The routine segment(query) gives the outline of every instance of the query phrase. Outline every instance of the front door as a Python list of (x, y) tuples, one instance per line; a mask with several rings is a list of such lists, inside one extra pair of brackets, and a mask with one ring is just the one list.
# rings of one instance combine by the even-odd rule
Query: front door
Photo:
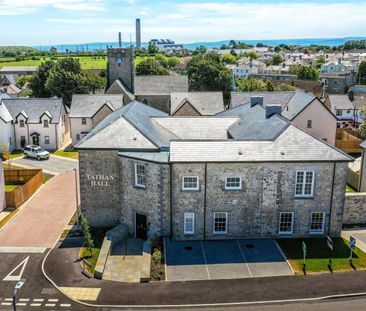
[(146, 215), (136, 213), (136, 225), (135, 223), (136, 229), (136, 238), (144, 240), (148, 239), (147, 238), (147, 219)]
[(39, 137), (35, 135), (32, 137), (32, 141), (33, 145), (37, 145), (38, 147), (39, 143)]

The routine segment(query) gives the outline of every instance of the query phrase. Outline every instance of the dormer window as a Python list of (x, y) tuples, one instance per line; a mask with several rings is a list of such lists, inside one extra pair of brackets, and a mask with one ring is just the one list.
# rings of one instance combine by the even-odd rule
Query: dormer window
[(44, 128), (48, 128), (49, 126), (49, 121), (47, 120), (43, 120), (43, 124)]
[(19, 125), (20, 127), (24, 127), (25, 125), (24, 120), (19, 120)]

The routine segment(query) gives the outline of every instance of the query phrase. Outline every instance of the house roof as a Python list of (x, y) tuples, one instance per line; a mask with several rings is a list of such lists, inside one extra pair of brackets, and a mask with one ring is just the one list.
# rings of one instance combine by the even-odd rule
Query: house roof
[(353, 161), (351, 157), (319, 140), (292, 125), (290, 125), (282, 134), (273, 141), (234, 141), (230, 140), (222, 141), (172, 141), (170, 145), (170, 162), (295, 162), (304, 161), (308, 162), (335, 161)]
[(13, 84), (15, 85), (18, 78), (18, 75), (16, 74), (5, 74), (4, 76), (3, 74), (1, 78), (0, 76), (0, 85), (2, 84), (5, 79), (9, 82), (7, 83)]
[(0, 68), (0, 73), (3, 72), (23, 72), (27, 71), (31, 72), (35, 72), (39, 69), (38, 68), (37, 66), (2, 66), (4, 67)]
[(6, 93), (9, 94), (13, 94), (17, 95), (23, 91), (16, 86), (17, 85), (12, 84), (5, 86), (0, 86), (1, 91), (6, 89)]
[(7, 99), (11, 97), (6, 93), (5, 93), (0, 90), (0, 100), (3, 99)]
[(131, 102), (135, 99), (135, 96), (129, 91), (127, 87), (124, 86), (122, 82), (118, 79), (116, 79), (111, 85), (105, 93), (106, 94), (122, 94), (124, 97), (124, 104), (127, 104)]
[(134, 93), (136, 95), (169, 95), (173, 92), (188, 92), (188, 77), (183, 75), (162, 75), (160, 76), (135, 76), (134, 79), (135, 90)]
[(120, 152), (117, 154), (123, 157), (131, 158), (146, 161), (160, 163), (169, 163), (169, 152)]
[(332, 111), (334, 109), (342, 109), (346, 110), (351, 109), (358, 109), (364, 106), (366, 106), (366, 96), (355, 96), (354, 98), (354, 102), (352, 103), (349, 98), (348, 95), (329, 95), (329, 100), (331, 107)]
[(0, 119), (1, 119), (6, 123), (7, 123), (13, 120), (13, 119), (10, 113), (6, 107), (2, 102), (0, 98)]
[(73, 95), (69, 117), (72, 118), (82, 118), (80, 117), (90, 118), (94, 116), (105, 104), (113, 111), (123, 106), (123, 96), (118, 94), (83, 94), (77, 95)]
[(56, 98), (18, 98), (14, 99), (3, 99), (3, 102), (14, 120), (20, 113), (28, 117), (28, 123), (40, 123), (40, 117), (48, 110), (48, 114), (52, 116), (52, 123), (58, 123), (61, 115), (63, 104), (62, 99)]
[(316, 98), (312, 93), (308, 93), (297, 91), (291, 91), (287, 92), (231, 92), (231, 98), (230, 109), (246, 103), (250, 103), (252, 96), (258, 96), (263, 97), (263, 102), (264, 106), (274, 104), (282, 106), (282, 115), (288, 119), (292, 120), (308, 105)]
[(187, 102), (201, 115), (205, 116), (210, 115), (214, 115), (224, 110), (224, 105), (222, 92), (175, 92), (171, 94), (171, 108), (170, 112), (172, 116)]

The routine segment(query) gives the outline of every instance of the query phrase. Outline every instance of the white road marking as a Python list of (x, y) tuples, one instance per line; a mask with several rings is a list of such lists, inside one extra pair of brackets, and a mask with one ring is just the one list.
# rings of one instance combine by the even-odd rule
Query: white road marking
[(45, 300), (43, 299), (33, 299), (33, 302), (42, 302)]
[(71, 304), (60, 304), (60, 307), (71, 307)]
[(8, 301), (13, 301), (13, 299), (11, 298), (6, 298), (3, 300)]
[(48, 299), (48, 302), (58, 302), (59, 299)]
[(46, 302), (45, 307), (54, 307), (57, 305), (55, 304), (48, 304), (50, 303), (47, 304)]
[(28, 298), (20, 298), (19, 301), (22, 302), (28, 302), (31, 300)]
[[(4, 281), (19, 281), (21, 278), (25, 268), (30, 256), (29, 256), (26, 258), (10, 272), (3, 280)], [(22, 267), (22, 268), (19, 274), (14, 276), (12, 275), (21, 265)]]
[(1, 305), (6, 306), (10, 306), (13, 304), (10, 302), (2, 302)]
[(16, 303), (16, 306), (25, 306), (28, 304), (26, 303)]
[(201, 239), (200, 244), (201, 242), (201, 247), (205, 263), (207, 273), (208, 277), (208, 279), (211, 279), (208, 266), (207, 263), (207, 262), (204, 249), (203, 244)]
[(39, 303), (31, 303), (30, 306), (33, 307), (39, 307), (43, 304)]
[(240, 244), (238, 240), (236, 240), (238, 246), (242, 256), (245, 263), (250, 276), (250, 277), (254, 277), (253, 276), (249, 267), (248, 263), (244, 254), (244, 251), (242, 249)]

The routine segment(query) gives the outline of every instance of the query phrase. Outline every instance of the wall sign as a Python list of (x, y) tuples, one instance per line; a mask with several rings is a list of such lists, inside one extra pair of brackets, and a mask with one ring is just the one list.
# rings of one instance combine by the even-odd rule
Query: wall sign
[(90, 181), (90, 185), (92, 186), (101, 187), (106, 187), (111, 186), (111, 182), (112, 182), (112, 184), (115, 179), (116, 178), (112, 175), (98, 175), (100, 174), (94, 175), (86, 174), (87, 180)]

